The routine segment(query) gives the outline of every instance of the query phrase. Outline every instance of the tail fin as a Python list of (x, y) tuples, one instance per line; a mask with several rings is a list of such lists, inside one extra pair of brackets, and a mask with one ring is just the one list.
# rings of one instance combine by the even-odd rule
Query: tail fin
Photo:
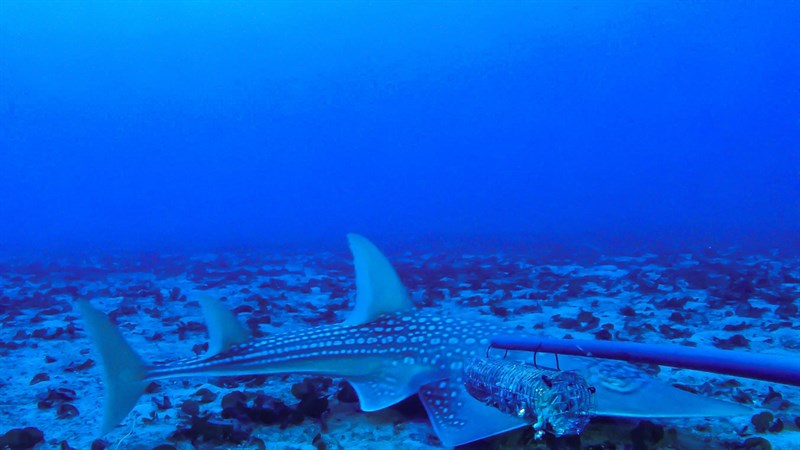
[(104, 369), (105, 397), (105, 406), (101, 434), (104, 435), (109, 432), (127, 416), (145, 390), (146, 384), (145, 378), (147, 371), (146, 366), (140, 357), (129, 345), (118, 330), (104, 314), (91, 306), (87, 300), (80, 299), (76, 302), (79, 310), (86, 324), (87, 331), (97, 347), (102, 358)]

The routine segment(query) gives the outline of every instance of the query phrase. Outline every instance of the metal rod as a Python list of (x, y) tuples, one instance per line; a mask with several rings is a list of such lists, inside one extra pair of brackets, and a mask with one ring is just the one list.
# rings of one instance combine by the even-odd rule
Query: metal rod
[(510, 336), (497, 336), (491, 340), (492, 347), (501, 349), (551, 353), (619, 360), (641, 363), (648, 363), (742, 377), (796, 386), (800, 386), (800, 355), (783, 356), (672, 345), (649, 344), (609, 341), (579, 340)]

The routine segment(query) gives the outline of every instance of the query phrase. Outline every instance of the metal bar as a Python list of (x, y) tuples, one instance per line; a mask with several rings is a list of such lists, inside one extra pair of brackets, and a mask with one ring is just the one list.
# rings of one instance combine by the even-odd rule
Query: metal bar
[(785, 356), (670, 345), (633, 343), (627, 342), (561, 339), (511, 336), (497, 336), (490, 341), (493, 347), (501, 349), (551, 353), (619, 360), (642, 363), (648, 363), (742, 377), (767, 381), (796, 386), (800, 386), (800, 355)]

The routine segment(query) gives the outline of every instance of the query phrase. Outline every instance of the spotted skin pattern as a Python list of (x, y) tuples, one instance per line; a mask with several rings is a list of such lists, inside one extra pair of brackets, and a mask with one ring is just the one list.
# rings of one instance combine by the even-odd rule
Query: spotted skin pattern
[[(411, 314), (404, 312), (384, 315), (366, 324), (354, 326), (333, 325), (293, 332), (283, 333), (234, 346), (226, 351), (213, 356), (189, 359), (154, 367), (148, 373), (148, 379), (167, 378), (190, 375), (245, 374), (257, 374), (285, 372), (288, 367), (312, 361), (320, 367), (309, 372), (325, 373), (325, 364), (318, 363), (323, 360), (347, 360), (357, 364), (360, 358), (378, 357), (392, 367), (426, 367), (449, 375), (460, 374), (465, 360), (485, 350), (489, 343), (489, 335), (497, 334), (498, 326), (459, 319), (428, 313)], [(358, 368), (354, 367), (353, 372), (358, 373)]]
[[(491, 336), (498, 334), (500, 326), (482, 321), (467, 320), (429, 312), (406, 312), (384, 314), (361, 326), (332, 325), (278, 334), (238, 345), (216, 355), (179, 361), (150, 368), (147, 375), (148, 380), (196, 375), (227, 375), (285, 373), (304, 373), (346, 377), (358, 392), (362, 410), (373, 411), (387, 407), (419, 392), (436, 430), (445, 445), (456, 445), (447, 438), (455, 433), (463, 440), (465, 431), (475, 432), (476, 438), (523, 426), (523, 422), (484, 405), (468, 395), (463, 385), (463, 365), (469, 358), (485, 354)], [(479, 424), (468, 424), (468, 410), (476, 410)]]
[[(463, 384), (463, 368), (470, 358), (485, 355), (491, 337), (501, 333), (499, 326), (493, 323), (415, 310), (397, 274), (383, 254), (369, 241), (359, 235), (349, 234), (356, 272), (356, 306), (345, 323), (278, 334), (257, 340), (248, 340), (246, 331), (231, 313), (216, 299), (206, 296), (198, 298), (208, 323), (213, 355), (151, 366), (145, 363), (106, 316), (83, 299), (77, 299), (76, 303), (103, 361), (106, 389), (106, 403), (101, 432), (108, 433), (127, 416), (151, 380), (196, 375), (231, 375), (288, 373), (314, 374), (346, 378), (358, 394), (361, 410), (368, 411), (382, 409), (418, 393), (437, 435), (445, 446), (460, 445), (527, 425), (521, 418), (503, 413), (472, 398)], [(697, 415), (731, 415), (732, 404), (697, 396), (651, 379), (642, 380), (634, 369), (616, 370), (606, 363), (590, 374), (586, 369), (594, 366), (583, 358), (560, 358), (562, 370), (581, 370), (597, 384), (598, 414), (627, 417), (685, 417), (688, 411)]]

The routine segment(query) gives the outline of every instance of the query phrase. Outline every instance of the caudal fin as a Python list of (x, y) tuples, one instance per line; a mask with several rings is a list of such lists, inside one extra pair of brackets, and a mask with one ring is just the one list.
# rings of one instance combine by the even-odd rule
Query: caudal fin
[(109, 432), (127, 416), (143, 393), (147, 384), (145, 378), (147, 371), (145, 364), (139, 356), (125, 340), (120, 332), (111, 322), (106, 315), (91, 306), (87, 300), (80, 299), (76, 302), (79, 310), (86, 324), (86, 328), (101, 356), (104, 369), (105, 397), (105, 405), (101, 433), (103, 435)]

